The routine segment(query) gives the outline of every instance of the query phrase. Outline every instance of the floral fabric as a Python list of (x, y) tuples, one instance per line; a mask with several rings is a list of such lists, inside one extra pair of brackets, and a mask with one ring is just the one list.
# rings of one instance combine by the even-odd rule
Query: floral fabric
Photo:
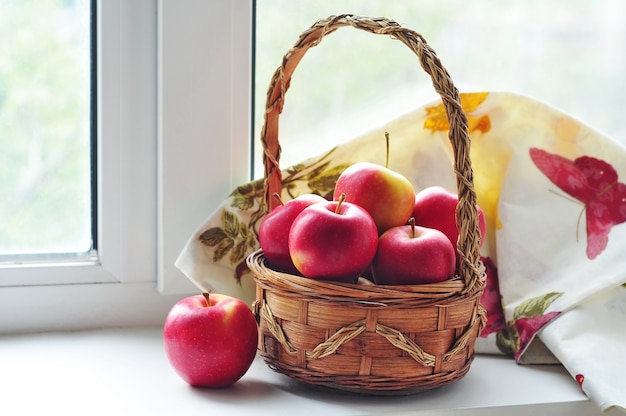
[[(482, 299), (489, 319), (476, 344), (477, 352), (507, 354), (522, 364), (562, 362), (590, 398), (603, 410), (626, 407), (626, 380), (622, 374), (626, 366), (623, 350), (626, 346), (626, 189), (626, 149), (618, 143), (551, 107), (530, 98), (510, 93), (462, 93), (462, 104), (468, 116), (475, 190), (487, 221), (487, 237), (480, 253), (487, 270), (487, 284)], [(409, 178), (417, 191), (434, 184), (455, 190), (456, 183), (452, 167), (452, 150), (447, 135), (449, 127), (442, 104), (435, 102), (415, 109), (365, 134), (283, 171), (283, 201), (309, 191), (330, 198), (337, 177), (350, 164), (361, 161), (385, 164), (384, 132), (389, 132), (391, 140), (389, 166)], [(199, 287), (233, 295), (250, 302), (254, 299), (254, 283), (245, 266), (245, 258), (258, 247), (256, 231), (264, 214), (263, 181), (255, 181), (236, 188), (193, 234), (175, 264)]]

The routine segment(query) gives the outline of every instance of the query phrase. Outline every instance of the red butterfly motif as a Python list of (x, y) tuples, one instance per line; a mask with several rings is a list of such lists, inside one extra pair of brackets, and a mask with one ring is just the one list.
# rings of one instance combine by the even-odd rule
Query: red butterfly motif
[(584, 204), (584, 209), (586, 213), (587, 247), (586, 251), (588, 259), (594, 259), (606, 248), (608, 241), (608, 235), (612, 227), (626, 221), (626, 184), (618, 182), (618, 175), (615, 169), (609, 164), (602, 160), (587, 156), (582, 156), (572, 160), (563, 157), (537, 148), (531, 148), (529, 152), (532, 160), (542, 173), (563, 191)]

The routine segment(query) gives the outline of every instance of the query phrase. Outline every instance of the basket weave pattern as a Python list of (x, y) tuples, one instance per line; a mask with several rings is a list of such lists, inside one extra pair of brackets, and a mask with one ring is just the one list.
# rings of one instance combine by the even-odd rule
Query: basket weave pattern
[(466, 117), (460, 104), (459, 94), (435, 53), (420, 35), (388, 19), (341, 15), (319, 21), (301, 35), (294, 47), (286, 54), (280, 67), (276, 70), (268, 91), (266, 115), (262, 136), (266, 184), (265, 205), (271, 210), (277, 205), (271, 194), (282, 190), (279, 162), (281, 149), (278, 140), (278, 119), (293, 72), (306, 51), (320, 42), (324, 36), (346, 25), (372, 33), (388, 35), (403, 42), (418, 56), (422, 67), (431, 77), (435, 89), (443, 99), (450, 126), (449, 136), (454, 152), (459, 200), (456, 217), (460, 235), (457, 247), (460, 257), (458, 276), (442, 283), (411, 286), (384, 286), (324, 282), (274, 271), (265, 266), (262, 250), (255, 252), (246, 260), (257, 282), (257, 294), (254, 308), (260, 324), (259, 351), (270, 367), (295, 379), (313, 385), (370, 394), (407, 394), (438, 387), (459, 379), (467, 373), (474, 355), (474, 343), (485, 322), (484, 311), (479, 301), (485, 281), (483, 269), (480, 263), (476, 203), (469, 150), (469, 136)]
[(410, 393), (437, 387), (462, 377), (468, 370), (474, 353), (473, 344), (483, 324), (478, 292), (468, 296), (461, 293), (463, 283), (458, 279), (440, 284), (394, 287), (347, 284), (333, 284), (276, 272), (264, 266), (263, 252), (259, 251), (250, 257), (249, 264), (257, 280), (257, 300), (254, 311), (260, 319), (260, 352), (271, 367), (296, 379), (311, 384), (370, 393)]

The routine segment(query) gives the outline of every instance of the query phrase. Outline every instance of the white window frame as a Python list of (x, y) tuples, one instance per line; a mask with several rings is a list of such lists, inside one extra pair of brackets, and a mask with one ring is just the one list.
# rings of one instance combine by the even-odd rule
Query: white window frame
[(199, 291), (174, 266), (174, 261), (193, 232), (234, 187), (249, 179), (249, 152), (251, 89), (252, 0), (132, 0), (99, 0), (98, 5), (98, 216), (98, 256), (92, 260), (77, 262), (3, 265), (0, 269), (0, 333), (160, 324), (173, 303), (181, 297)]
[(189, 283), (173, 265), (183, 245), (202, 222), (234, 188), (250, 179), (250, 151), (252, 87), (252, 0), (185, 0), (181, 2), (170, 0), (160, 0), (160, 41), (159, 76), (160, 165), (159, 202), (160, 246), (159, 289), (166, 293), (179, 293), (189, 288)]

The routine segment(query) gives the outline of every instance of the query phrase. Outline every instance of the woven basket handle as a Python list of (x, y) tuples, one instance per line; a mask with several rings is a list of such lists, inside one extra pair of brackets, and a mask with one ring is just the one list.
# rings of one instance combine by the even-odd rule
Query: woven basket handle
[(476, 196), (473, 185), (473, 174), (469, 153), (470, 142), (467, 118), (462, 108), (459, 93), (435, 52), (421, 35), (414, 31), (403, 27), (394, 21), (383, 18), (371, 18), (352, 15), (339, 15), (317, 21), (311, 28), (301, 34), (295, 45), (284, 55), (282, 63), (273, 75), (267, 95), (265, 121), (261, 134), (262, 145), (264, 150), (263, 159), (265, 171), (265, 202), (268, 210), (274, 209), (278, 203), (271, 195), (275, 193), (282, 194), (282, 177), (279, 165), (281, 149), (278, 139), (279, 116), (282, 111), (286, 92), (289, 87), (292, 74), (307, 50), (319, 44), (325, 35), (329, 34), (341, 27), (349, 26), (375, 34), (389, 35), (405, 44), (416, 54), (424, 71), (431, 76), (433, 86), (442, 99), (450, 125), (449, 136), (454, 152), (454, 163), (459, 199), (456, 215), (457, 224), (460, 224), (458, 249), (461, 258), (459, 273), (466, 283), (465, 292), (479, 291), (483, 273), (479, 269), (479, 233), (476, 206)]

